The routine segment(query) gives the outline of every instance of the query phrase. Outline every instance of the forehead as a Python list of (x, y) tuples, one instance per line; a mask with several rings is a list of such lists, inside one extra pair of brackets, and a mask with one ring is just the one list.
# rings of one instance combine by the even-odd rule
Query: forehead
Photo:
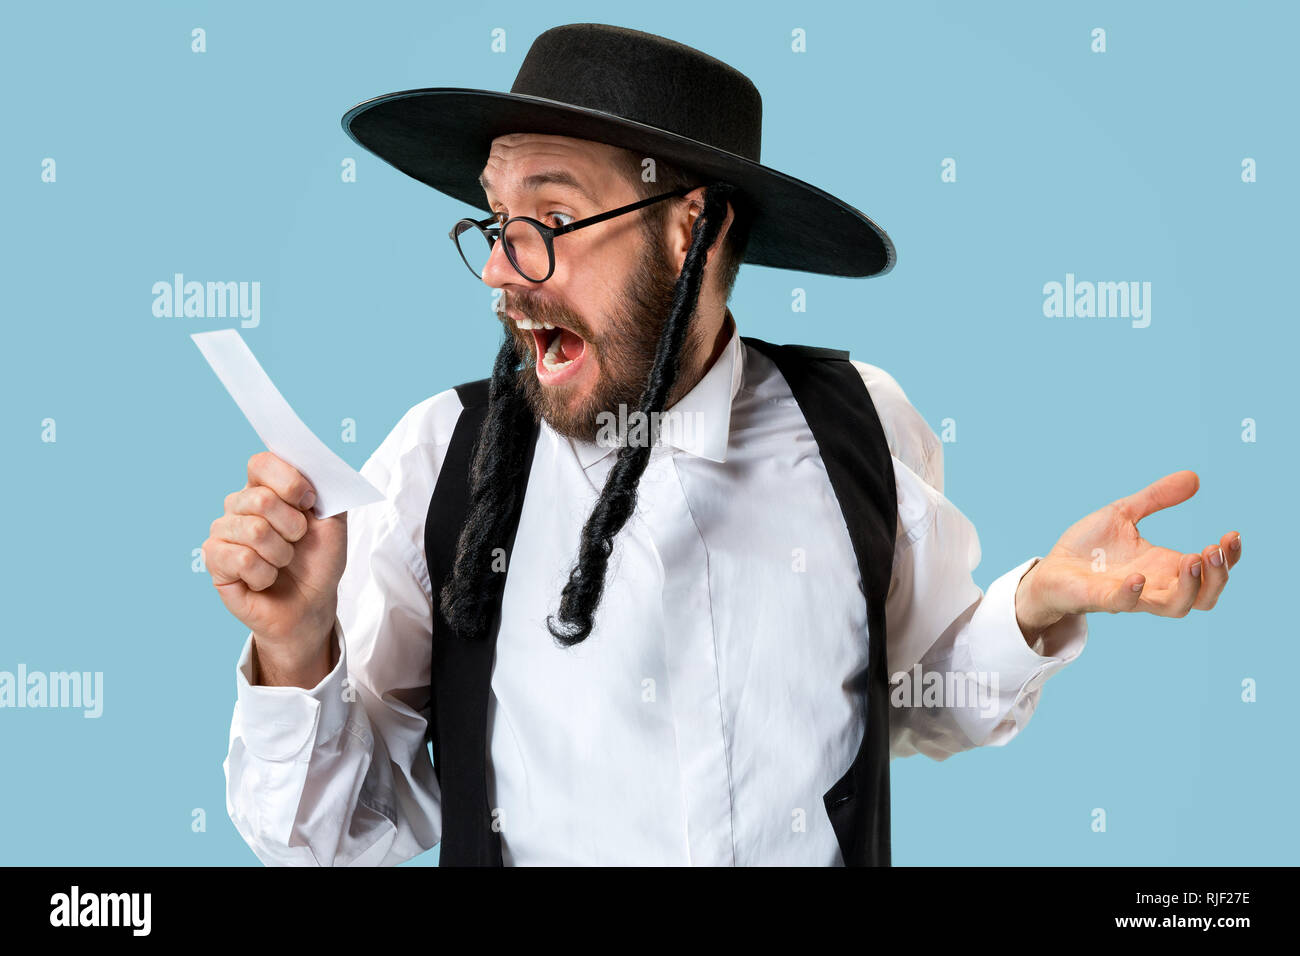
[(561, 185), (563, 179), (570, 178), (594, 201), (599, 201), (615, 191), (621, 178), (622, 150), (609, 144), (558, 135), (530, 133), (514, 133), (496, 137), (492, 142), (488, 158), (480, 176), (480, 183), (488, 194), (499, 195), (507, 191), (535, 189), (549, 180)]

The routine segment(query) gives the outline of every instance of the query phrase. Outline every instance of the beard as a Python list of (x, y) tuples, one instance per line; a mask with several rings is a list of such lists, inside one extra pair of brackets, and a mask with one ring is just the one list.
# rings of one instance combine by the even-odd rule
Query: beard
[[(558, 434), (594, 443), (599, 432), (601, 412), (618, 416), (620, 405), (630, 412), (638, 409), (653, 366), (659, 342), (671, 311), (678, 276), (659, 239), (647, 236), (643, 249), (606, 324), (608, 329), (597, 336), (582, 317), (560, 304), (513, 294), (499, 316), (515, 341), (516, 350), (523, 364), (517, 373), (517, 387), (524, 396), (536, 420), (543, 420)], [(530, 331), (519, 329), (503, 311), (507, 308), (525, 318), (541, 320), (572, 331), (584, 340), (588, 361), (595, 359), (597, 378), (589, 393), (579, 400), (572, 385), (543, 386), (536, 375), (536, 343)], [(689, 389), (691, 378), (684, 365), (699, 352), (703, 342), (697, 325), (691, 322), (681, 352), (683, 367), (664, 407), (670, 406)]]

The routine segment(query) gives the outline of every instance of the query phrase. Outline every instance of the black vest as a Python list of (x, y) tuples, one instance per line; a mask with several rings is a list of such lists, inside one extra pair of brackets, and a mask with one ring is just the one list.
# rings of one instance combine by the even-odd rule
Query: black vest
[[(897, 523), (896, 487), (890, 451), (873, 402), (847, 351), (776, 344), (745, 336), (741, 341), (771, 358), (786, 381), (814, 437), (842, 512), (859, 567), (868, 620), (868, 665), (865, 683), (865, 731), (855, 761), (822, 798), (847, 866), (890, 866), (888, 677), (885, 602), (890, 584)], [(483, 379), (455, 387), (463, 405), (430, 502), (425, 531), (425, 551), (433, 597), (430, 739), (441, 796), (442, 831), (440, 866), (502, 865), (501, 843), (487, 791), (487, 709), (501, 603), (486, 638), (472, 641), (452, 635), (439, 607), (439, 593), (453, 566), (456, 542), (466, 514), (472, 447), (485, 417), (489, 380)], [(511, 555), (519, 513), (513, 514), (505, 553)], [(535, 425), (527, 458), (530, 463), (539, 431)]]

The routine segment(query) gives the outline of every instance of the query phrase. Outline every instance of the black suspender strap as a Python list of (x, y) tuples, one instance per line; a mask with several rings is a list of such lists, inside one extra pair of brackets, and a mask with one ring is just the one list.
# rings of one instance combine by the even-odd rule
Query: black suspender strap
[[(499, 600), (487, 633), (472, 641), (453, 634), (440, 609), (440, 590), (450, 575), (455, 559), (458, 537), (468, 511), (470, 471), (474, 446), (487, 412), (488, 382), (487, 378), (455, 387), (463, 406), (447, 450), (429, 506), (425, 529), (425, 549), (432, 593), (433, 614), (431, 676), (430, 734), (435, 770), (441, 788), (442, 824), (440, 866), (502, 866), (499, 828), (488, 800), (487, 779), (488, 742), (486, 738), (488, 694), (500, 615)], [(516, 509), (505, 546), (509, 566), (519, 514)], [(526, 459), (530, 465), (539, 430), (535, 425)]]

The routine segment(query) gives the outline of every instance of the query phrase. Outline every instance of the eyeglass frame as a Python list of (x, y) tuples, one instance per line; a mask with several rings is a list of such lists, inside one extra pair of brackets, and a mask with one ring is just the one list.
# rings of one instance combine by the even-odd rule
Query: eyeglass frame
[(697, 185), (682, 188), (648, 198), (559, 227), (551, 227), (531, 217), (513, 216), (498, 224), (499, 213), (481, 221), (468, 217), (458, 220), (448, 233), (464, 263), (476, 278), (482, 279), (482, 274), (474, 270), (459, 243), (458, 236), (467, 230), (459, 228), (466, 222), (479, 229), (489, 242), (489, 259), (505, 229), (512, 222), (519, 220), (527, 222), (541, 234), (548, 253), (549, 269), (542, 279), (534, 279), (526, 275), (515, 261), (509, 245), (505, 246), (507, 259), (518, 274), (527, 281), (537, 283), (546, 281), (553, 275), (556, 263), (553, 242), (556, 237), (590, 226), (676, 196), (680, 196), (701, 187)]

